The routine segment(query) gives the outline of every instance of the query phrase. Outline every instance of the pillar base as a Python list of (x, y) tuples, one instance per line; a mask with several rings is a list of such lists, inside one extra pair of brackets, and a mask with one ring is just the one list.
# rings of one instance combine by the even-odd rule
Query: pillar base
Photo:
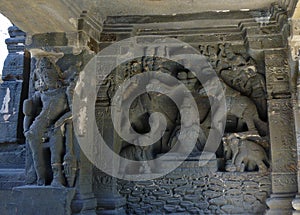
[(60, 188), (48, 186), (23, 186), (21, 187), (17, 187), (13, 188), (14, 202), (12, 204), (17, 215), (26, 214), (51, 214), (70, 215), (72, 214), (71, 207), (71, 202), (74, 197), (75, 193), (75, 188), (66, 188), (62, 187)]
[(103, 195), (103, 197), (99, 197), (97, 198), (98, 202), (97, 209), (96, 211), (97, 215), (119, 215), (126, 214), (126, 213), (123, 207), (124, 206), (126, 202), (124, 197), (120, 196), (118, 193), (107, 193), (107, 195)]
[(295, 198), (292, 202), (292, 205), (295, 210), (293, 213), (293, 215), (300, 215), (300, 194), (297, 194)]
[(289, 214), (293, 214), (293, 211), (292, 202), (296, 194), (290, 193), (286, 194), (271, 194), (270, 198), (267, 199), (266, 203), (269, 208), (266, 212), (266, 215), (276, 215)]

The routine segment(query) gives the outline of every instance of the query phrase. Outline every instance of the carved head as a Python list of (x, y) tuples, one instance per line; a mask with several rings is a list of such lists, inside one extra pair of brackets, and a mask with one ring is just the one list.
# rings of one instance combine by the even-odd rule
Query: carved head
[(36, 65), (36, 69), (35, 71), (38, 77), (43, 84), (43, 88), (44, 90), (50, 88), (56, 88), (58, 87), (58, 83), (60, 83), (62, 78), (61, 77), (61, 73), (59, 69), (49, 58), (45, 57), (42, 57), (38, 59)]

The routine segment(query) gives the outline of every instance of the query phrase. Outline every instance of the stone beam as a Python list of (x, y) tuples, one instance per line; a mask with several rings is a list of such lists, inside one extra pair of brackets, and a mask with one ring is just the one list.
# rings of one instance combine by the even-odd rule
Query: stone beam
[(270, 0), (254, 0), (250, 1), (238, 0), (223, 0), (221, 4), (216, 1), (197, 0), (199, 1), (181, 0), (114, 0), (54, 0), (50, 1), (42, 0), (29, 0), (25, 1), (21, 0), (15, 0), (13, 1), (0, 1), (0, 13), (4, 14), (7, 17), (24, 32), (33, 34), (37, 33), (56, 32), (69, 32), (77, 30), (77, 20), (84, 11), (92, 12), (93, 16), (96, 20), (100, 21), (107, 16), (125, 15), (166, 15), (183, 14), (198, 13), (210, 11), (217, 11), (221, 13), (232, 11), (243, 11), (261, 9), (268, 9), (273, 2), (278, 3), (288, 10), (293, 7), (295, 0), (276, 0), (278, 1)]
[(17, 0), (13, 1), (0, 1), (0, 12), (7, 17), (16, 25), (22, 30), (29, 33), (61, 32), (68, 32), (77, 30), (77, 19), (80, 15), (81, 11), (76, 9), (74, 5), (68, 1), (57, 0), (47, 1), (43, 0), (37, 1), (34, 0), (30, 1)]

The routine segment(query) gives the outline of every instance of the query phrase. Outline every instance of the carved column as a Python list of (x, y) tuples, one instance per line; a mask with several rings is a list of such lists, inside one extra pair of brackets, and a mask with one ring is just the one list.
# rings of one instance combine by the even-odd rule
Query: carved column
[(289, 39), (289, 42), (292, 60), (293, 60), (298, 63), (294, 71), (291, 71), (291, 88), (293, 104), (295, 121), (295, 125), (297, 145), (298, 164), (297, 168), (298, 188), (298, 193), (292, 203), (293, 207), (296, 211), (293, 212), (293, 214), (300, 214), (300, 193), (299, 195), (300, 187), (300, 82), (299, 67), (300, 45), (300, 32), (299, 28), (300, 24), (299, 15), (299, 11), (296, 9), (293, 17), (291, 21), (291, 35)]
[[(121, 196), (118, 192), (117, 187), (117, 179), (103, 172), (95, 167), (93, 171), (93, 184), (95, 195), (97, 199), (97, 214), (102, 215), (125, 214), (125, 211), (123, 207), (125, 204), (125, 198)], [(111, 115), (111, 111), (109, 106), (108, 89), (105, 85), (101, 85), (98, 94), (98, 98), (96, 104), (96, 116), (98, 128), (105, 141), (108, 146), (118, 152), (121, 150), (117, 148), (121, 146), (119, 139), (116, 134), (114, 127), (112, 123)], [(112, 169), (116, 165), (113, 158), (110, 159), (112, 160), (102, 161), (107, 163)]]
[[(298, 193), (292, 203), (293, 205), (293, 207), (296, 211), (293, 212), (293, 214), (300, 214), (300, 193), (299, 195), (300, 187), (300, 96), (300, 82), (299, 77), (300, 79), (299, 73), (299, 68), (297, 68), (298, 71), (295, 71), (294, 76), (294, 83), (292, 83), (292, 92), (293, 106), (294, 110), (295, 124), (297, 145), (297, 149), (298, 163), (297, 168), (298, 188)], [(299, 67), (299, 62), (298, 65)]]
[(269, 209), (266, 214), (291, 214), (293, 209), (292, 206), (292, 201), (297, 191), (297, 173), (296, 175), (297, 168), (296, 147), (293, 112), (292, 103), (289, 86), (289, 68), (287, 60), (288, 59), (286, 50), (272, 50), (268, 51), (265, 51), (265, 60), (266, 78), (268, 98), (268, 112), (271, 148), (272, 178), (272, 193), (267, 202)]

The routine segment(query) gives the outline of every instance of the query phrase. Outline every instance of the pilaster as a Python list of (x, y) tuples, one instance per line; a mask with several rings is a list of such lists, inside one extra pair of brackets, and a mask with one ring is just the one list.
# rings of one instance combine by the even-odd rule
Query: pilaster
[(272, 168), (272, 193), (267, 202), (269, 209), (266, 214), (292, 214), (292, 201), (297, 191), (297, 163), (296, 144), (294, 128), (294, 123), (292, 102), (289, 87), (289, 77), (290, 71), (287, 60), (288, 58), (287, 51), (284, 49), (280, 50), (275, 50), (265, 51), (265, 60), (266, 78), (268, 98), (268, 112), (270, 136)]

